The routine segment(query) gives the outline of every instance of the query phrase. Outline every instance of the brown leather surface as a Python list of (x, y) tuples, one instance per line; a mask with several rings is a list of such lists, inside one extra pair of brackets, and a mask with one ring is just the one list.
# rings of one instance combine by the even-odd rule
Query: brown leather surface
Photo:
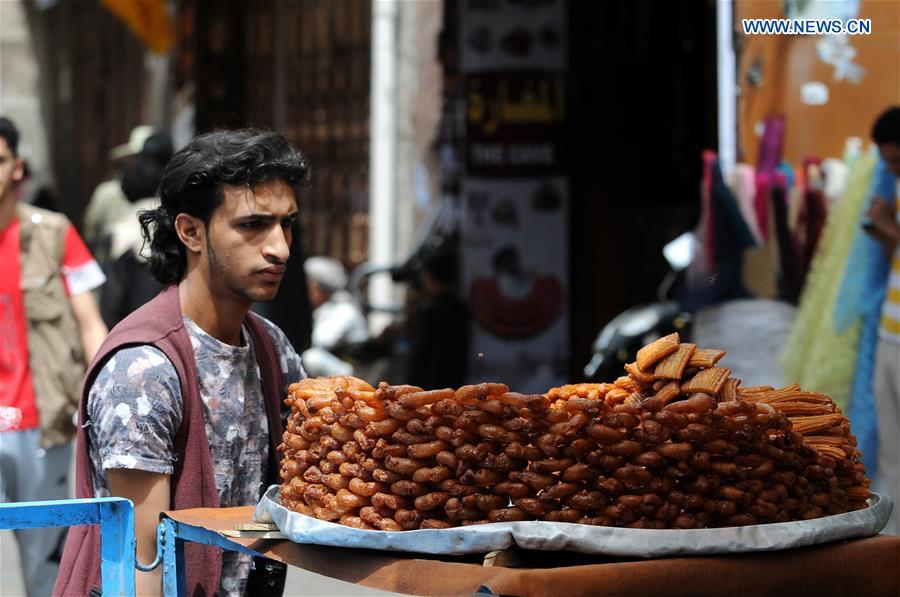
[[(378, 589), (417, 595), (471, 595), (483, 584), (496, 593), (507, 595), (563, 595), (570, 597), (583, 595), (628, 596), (647, 594), (684, 595), (811, 595), (839, 595), (900, 596), (900, 537), (879, 535), (875, 537), (784, 551), (726, 556), (685, 557), (636, 561), (568, 553), (523, 552), (525, 568), (483, 568), (478, 557), (464, 558), (436, 557), (380, 551), (309, 546), (282, 540), (232, 539), (268, 557), (326, 576)], [(183, 523), (215, 530), (233, 529), (235, 524), (252, 521), (253, 507), (186, 510), (166, 513), (172, 518)]]

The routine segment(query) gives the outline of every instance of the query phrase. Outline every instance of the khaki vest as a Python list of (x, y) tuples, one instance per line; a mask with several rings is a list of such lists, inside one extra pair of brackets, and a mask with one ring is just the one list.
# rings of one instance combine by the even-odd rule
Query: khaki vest
[(85, 371), (85, 362), (80, 331), (65, 288), (61, 271), (65, 237), (69, 223), (65, 216), (19, 203), (16, 213), (20, 223), (20, 288), (23, 294), (30, 369), (42, 433), (42, 446), (46, 448), (72, 441), (75, 430), (72, 420), (78, 405), (80, 385)]

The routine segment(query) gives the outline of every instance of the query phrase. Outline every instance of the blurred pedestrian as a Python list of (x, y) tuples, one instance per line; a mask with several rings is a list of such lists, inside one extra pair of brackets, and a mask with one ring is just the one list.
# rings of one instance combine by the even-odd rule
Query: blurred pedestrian
[[(0, 432), (0, 501), (58, 500), (68, 498), (68, 474), (72, 456), (73, 416), (78, 403), (80, 383), (86, 366), (108, 333), (91, 292), (106, 279), (74, 228), (64, 216), (17, 201), (14, 187), (23, 177), (23, 161), (17, 156), (19, 133), (11, 120), (0, 117), (0, 406), (18, 408), (22, 414), (18, 429)], [(65, 528), (16, 530), (27, 595), (49, 595), (58, 571), (58, 551)]]
[(349, 375), (354, 373), (353, 365), (341, 358), (345, 350), (369, 339), (369, 333), (366, 320), (357, 302), (346, 289), (348, 280), (346, 270), (341, 262), (333, 258), (321, 256), (307, 258), (304, 264), (310, 305), (313, 309), (312, 346), (303, 353), (304, 367), (311, 376)]
[(407, 365), (407, 383), (427, 389), (457, 388), (465, 383), (467, 367), (469, 336), (469, 314), (466, 305), (454, 292), (457, 274), (457, 256), (445, 248), (425, 257), (422, 261), (420, 276), (423, 298), (420, 309), (411, 316), (409, 322), (410, 342)]
[(146, 140), (153, 134), (153, 126), (141, 125), (132, 129), (128, 142), (113, 148), (110, 152), (110, 161), (115, 173), (112, 178), (99, 184), (92, 195), (85, 210), (82, 227), (84, 239), (99, 262), (103, 263), (107, 260), (102, 242), (108, 230), (110, 223), (123, 217), (130, 209), (129, 203), (121, 187), (121, 174), (124, 167), (140, 153)]
[(900, 534), (900, 509), (896, 505), (900, 504), (900, 183), (897, 178), (900, 174), (900, 106), (895, 106), (884, 112), (876, 121), (873, 127), (872, 136), (886, 165), (894, 177), (893, 189), (885, 189), (884, 196), (875, 196), (867, 213), (871, 224), (868, 228), (870, 235), (881, 243), (890, 262), (886, 298), (883, 306), (874, 377), (874, 384), (878, 426), (878, 462), (876, 489), (889, 495), (895, 504), (893, 513), (884, 533)]
[(17, 183), (16, 193), (19, 201), (33, 206), (39, 208), (55, 212), (61, 212), (57, 197), (50, 182), (45, 175), (33, 171), (27, 160), (23, 160), (23, 177), (21, 181)]
[(126, 166), (122, 172), (121, 187), (130, 205), (130, 209), (123, 211), (119, 218), (110, 222), (102, 243), (107, 260), (102, 265), (107, 277), (107, 283), (103, 286), (100, 297), (101, 312), (107, 326), (113, 327), (126, 316), (156, 296), (163, 288), (150, 274), (144, 250), (144, 242), (138, 217), (141, 211), (155, 209), (158, 205), (157, 190), (166, 164), (171, 155), (171, 143), (166, 135), (157, 133), (148, 138), (135, 160)]

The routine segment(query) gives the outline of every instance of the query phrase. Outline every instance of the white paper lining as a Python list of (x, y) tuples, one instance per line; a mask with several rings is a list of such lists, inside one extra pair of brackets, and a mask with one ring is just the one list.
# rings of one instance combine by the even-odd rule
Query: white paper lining
[(795, 548), (834, 541), (875, 535), (886, 526), (892, 510), (891, 498), (876, 494), (870, 500), (870, 506), (862, 510), (806, 521), (696, 530), (662, 530), (634, 529), (539, 521), (496, 523), (446, 529), (430, 529), (395, 532), (355, 529), (290, 511), (281, 505), (278, 486), (271, 486), (256, 508), (254, 519), (259, 522), (274, 522), (283, 534), (297, 543), (327, 546), (360, 548), (451, 555), (482, 553), (514, 547), (531, 550), (568, 551), (612, 556), (647, 558), (667, 556), (739, 553)]

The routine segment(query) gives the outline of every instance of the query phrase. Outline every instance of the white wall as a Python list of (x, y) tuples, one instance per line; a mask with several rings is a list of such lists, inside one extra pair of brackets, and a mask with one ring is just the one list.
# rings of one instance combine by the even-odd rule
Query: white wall
[(0, 0), (0, 114), (14, 121), (20, 131), (20, 155), (26, 158), (35, 172), (49, 174), (50, 170), (47, 142), (47, 134), (41, 111), (39, 80), (39, 66), (26, 16), (26, 12), (23, 0)]

